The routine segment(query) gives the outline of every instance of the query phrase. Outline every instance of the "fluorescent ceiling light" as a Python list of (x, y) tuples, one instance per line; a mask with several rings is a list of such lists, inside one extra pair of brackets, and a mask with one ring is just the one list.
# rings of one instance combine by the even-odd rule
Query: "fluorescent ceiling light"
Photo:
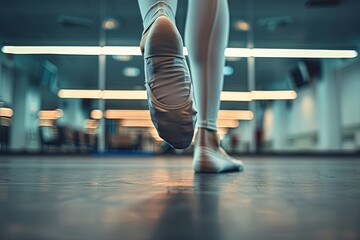
[[(58, 92), (58, 96), (61, 98), (81, 98), (117, 100), (147, 100), (147, 94), (145, 90), (81, 90), (67, 89), (63, 89)], [(296, 92), (291, 90), (292, 91), (263, 91), (241, 92), (225, 91), (221, 92), (220, 99), (222, 101), (241, 101), (264, 100), (282, 100), (287, 99), (291, 100), (296, 98)]]
[(59, 118), (63, 116), (63, 111), (61, 109), (58, 109), (54, 110), (43, 110), (38, 112), (38, 116), (39, 120), (54, 120)]
[(253, 112), (249, 110), (219, 110), (218, 115), (218, 119), (223, 119), (244, 120), (252, 120), (254, 117)]
[[(146, 120), (150, 119), (150, 114), (149, 110), (114, 110), (110, 109), (105, 111), (105, 118), (110, 119), (117, 119), (138, 120), (144, 119)], [(219, 120), (252, 120), (254, 116), (253, 115), (252, 111), (246, 110), (219, 110), (218, 117)], [(97, 110), (92, 110), (95, 111), (99, 111)]]
[(104, 90), (103, 93), (103, 99), (125, 100), (146, 100), (147, 98), (147, 94), (145, 90)]
[(2, 52), (6, 53), (15, 54), (53, 54), (74, 55), (97, 55), (101, 54), (101, 49), (100, 47), (96, 47), (74, 46), (22, 46), (5, 46), (2, 48)]
[(81, 98), (100, 99), (104, 99), (125, 100), (146, 100), (147, 98), (147, 94), (145, 90), (84, 90), (78, 89), (80, 90), (72, 89), (63, 89), (58, 92), (58, 96), (61, 98)]
[(129, 127), (152, 127), (153, 125), (152, 121), (149, 119), (123, 119), (118, 121), (120, 126)]
[(251, 101), (250, 94), (249, 92), (244, 92), (226, 91), (222, 91), (220, 95), (220, 100), (223, 101)]
[(96, 119), (101, 119), (103, 116), (103, 112), (101, 110), (95, 109), (97, 110), (92, 110), (90, 114), (91, 118)]
[(105, 118), (110, 119), (150, 119), (150, 114), (149, 110), (106, 110), (105, 113)]
[(86, 98), (95, 99), (99, 99), (103, 98), (103, 91), (101, 90), (83, 90), (68, 89), (64, 90), (60, 90), (57, 95), (61, 98)]
[(140, 48), (141, 47), (127, 46), (121, 46), (113, 47), (109, 46), (106, 46), (102, 47), (98, 47), (101, 48), (101, 54), (106, 55), (122, 55), (137, 56), (141, 56), (142, 54)]
[(222, 91), (220, 97), (221, 101), (243, 101), (262, 100), (292, 100), (296, 98), (297, 96), (296, 92), (292, 90), (288, 91), (289, 90), (283, 90), (279, 91), (258, 91), (244, 92), (240, 92)]
[(307, 49), (271, 49), (259, 48), (255, 49), (245, 48), (227, 48), (225, 51), (225, 56), (230, 57), (252, 57), (275, 58), (354, 58), (357, 56), (357, 52), (354, 50), (329, 50)]
[[(151, 128), (154, 126), (151, 120), (149, 119), (123, 119), (118, 121), (120, 126), (129, 127), (144, 127)], [(239, 121), (235, 120), (219, 119), (217, 123), (217, 126), (223, 128), (235, 128), (239, 125)]]
[(292, 91), (252, 91), (251, 94), (251, 99), (256, 100), (289, 100), (296, 99), (297, 95), (297, 93), (296, 92), (291, 90)]
[(16, 54), (53, 54), (58, 55), (56, 54), (65, 55), (119, 55), (138, 56), (142, 55), (139, 47), (125, 46), (119, 46), (115, 47), (107, 46), (102, 47), (98, 46), (4, 46), (1, 51), (5, 53)]
[[(142, 55), (139, 46), (60, 46), (2, 46), (2, 52), (12, 54), (53, 54), (76, 55), (119, 55), (138, 56)], [(357, 55), (357, 51), (353, 50), (330, 50), (308, 49), (281, 49), (259, 48), (226, 48), (224, 53), (226, 57), (261, 57), (284, 58), (355, 58)], [(188, 50), (184, 47), (184, 55), (188, 55)]]
[(13, 116), (13, 110), (10, 108), (0, 108), (0, 117), (9, 117), (9, 118)]

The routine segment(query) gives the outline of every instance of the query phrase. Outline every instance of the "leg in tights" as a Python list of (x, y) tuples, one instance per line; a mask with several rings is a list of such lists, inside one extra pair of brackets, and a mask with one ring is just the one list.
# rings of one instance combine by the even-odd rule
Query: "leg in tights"
[(223, 80), (223, 70), (225, 61), (224, 52), (228, 42), (229, 26), (229, 16), (226, 0), (189, 0), (189, 5), (186, 25), (185, 42), (188, 49), (190, 66), (195, 92), (195, 101), (198, 108), (198, 117), (197, 126), (201, 128), (205, 128), (216, 131), (216, 121), (220, 103), (219, 97), (222, 90)]
[[(140, 9), (141, 14), (143, 21), (145, 18), (145, 17), (149, 10), (150, 9), (154, 6), (156, 6), (154, 5), (160, 1), (158, 0), (138, 0), (138, 2)], [(178, 0), (163, 0), (162, 2), (166, 3), (172, 10), (175, 14), (177, 9), (177, 4)], [(145, 27), (148, 23), (147, 24), (144, 20), (144, 25)]]
[(185, 42), (188, 49), (190, 66), (194, 87), (195, 101), (198, 111), (198, 120), (197, 124), (199, 128), (194, 153), (193, 167), (196, 172), (221, 172), (242, 170), (243, 166), (241, 162), (230, 157), (220, 148), (216, 125), (220, 102), (220, 94), (222, 90), (223, 82), (223, 71), (225, 60), (224, 51), (228, 43), (229, 25), (229, 16), (227, 0), (189, 0), (185, 37)]

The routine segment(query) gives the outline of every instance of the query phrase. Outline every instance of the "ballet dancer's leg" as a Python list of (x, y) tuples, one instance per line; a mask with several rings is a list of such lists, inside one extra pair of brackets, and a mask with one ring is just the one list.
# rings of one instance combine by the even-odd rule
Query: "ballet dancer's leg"
[(175, 148), (183, 149), (188, 147), (191, 143), (194, 131), (194, 127), (196, 119), (196, 112), (193, 108), (192, 93), (192, 87), (190, 75), (183, 53), (183, 42), (175, 24), (175, 15), (177, 4), (177, 0), (156, 1), (157, 0), (138, 0), (143, 20), (144, 30), (140, 45), (144, 56), (145, 84), (147, 90), (148, 96), (149, 107), (152, 120), (158, 132), (159, 136)]
[[(144, 21), (145, 17), (151, 8), (157, 4), (159, 2), (163, 2), (168, 5), (171, 10), (174, 14), (176, 13), (178, 0), (161, 0), (163, 1), (157, 0), (138, 0), (138, 2), (142, 18), (144, 22), (144, 27), (146, 27), (149, 23)], [(172, 20), (174, 20), (173, 18)]]
[(197, 125), (199, 129), (196, 139), (194, 154), (193, 165), (195, 172), (222, 172), (243, 170), (243, 163), (230, 157), (223, 151), (219, 145), (216, 122), (220, 103), (220, 94), (222, 90), (223, 82), (223, 70), (225, 61), (224, 52), (228, 42), (229, 26), (229, 17), (227, 0), (189, 0), (188, 12), (186, 25), (185, 40), (187, 49), (188, 47), (190, 67), (194, 85), (195, 101), (198, 111), (198, 121)]

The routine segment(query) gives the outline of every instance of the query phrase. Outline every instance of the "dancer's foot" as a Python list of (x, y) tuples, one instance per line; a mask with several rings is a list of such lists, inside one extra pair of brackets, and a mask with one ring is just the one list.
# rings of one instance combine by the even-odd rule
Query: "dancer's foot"
[(147, 90), (149, 106), (152, 121), (160, 137), (175, 148), (182, 149), (187, 148), (191, 143), (193, 136), (196, 117), (196, 112), (193, 108), (192, 89), (190, 75), (183, 53), (183, 43), (180, 35), (176, 27), (172, 21), (167, 15), (170, 10), (166, 4), (160, 2), (153, 21), (143, 34), (140, 45), (144, 56), (145, 79), (145, 85)]
[(193, 168), (195, 172), (202, 173), (219, 173), (226, 172), (241, 171), (245, 169), (242, 162), (231, 157), (221, 148), (218, 137), (217, 132), (205, 129), (206, 128), (199, 128), (196, 138), (195, 143), (194, 149)]

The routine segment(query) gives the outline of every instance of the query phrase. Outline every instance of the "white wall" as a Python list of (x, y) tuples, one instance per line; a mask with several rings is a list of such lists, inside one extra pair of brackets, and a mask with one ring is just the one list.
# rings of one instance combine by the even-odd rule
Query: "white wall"
[(0, 59), (0, 100), (3, 100), (6, 104), (11, 106), (13, 97), (13, 71), (11, 64), (7, 64), (5, 60)]
[(68, 126), (76, 130), (83, 130), (84, 126), (84, 121), (88, 118), (89, 118), (84, 112), (82, 108), (82, 99), (62, 99), (63, 103), (62, 104), (63, 116), (58, 120), (58, 124), (64, 126)]
[(313, 84), (299, 90), (297, 99), (293, 100), (291, 109), (287, 107), (279, 101), (274, 101), (265, 111), (263, 124), (265, 141), (272, 142), (272, 150), (347, 150), (353, 150), (360, 149), (360, 61), (358, 60), (350, 64), (346, 62), (336, 61), (324, 61), (325, 65), (323, 69), (328, 72), (322, 73), (323, 79), (318, 80)]
[(21, 69), (17, 69), (17, 72), (14, 86), (16, 86), (14, 91), (13, 108), (14, 114), (12, 120), (11, 131), (10, 148), (15, 151), (30, 150), (35, 150), (39, 148), (38, 127), (37, 114), (40, 109), (40, 97), (39, 88), (31, 85), (31, 74)]
[(338, 86), (341, 86), (340, 91), (340, 97), (341, 119), (343, 127), (348, 127), (354, 125), (360, 125), (360, 61), (357, 62), (345, 67), (342, 72), (342, 78), (338, 80)]
[(40, 102), (41, 98), (39, 90), (39, 84), (40, 80), (38, 75), (39, 65), (31, 56), (13, 56), (9, 58), (0, 52), (0, 97), (5, 100), (6, 104), (10, 106), (13, 110), (13, 114), (10, 131), (10, 149), (15, 151), (34, 150), (38, 148), (39, 144), (37, 125), (37, 114), (40, 109)]
[(298, 95), (296, 99), (292, 101), (292, 105), (290, 109), (289, 109), (283, 113), (284, 115), (288, 114), (288, 122), (287, 135), (289, 136), (298, 134), (315, 132), (318, 128), (317, 115), (315, 103), (315, 90), (313, 86), (308, 86), (297, 93)]
[(307, 86), (298, 92), (298, 96), (289, 106), (285, 100), (279, 100), (273, 101), (270, 106), (265, 109), (263, 122), (264, 138), (265, 143), (267, 143), (266, 150), (283, 151), (296, 150), (307, 150), (315, 148), (312, 143), (312, 135), (317, 131), (318, 125), (315, 98), (315, 90), (313, 86)]
[(339, 81), (338, 85), (341, 86), (340, 93), (341, 118), (342, 124), (343, 137), (342, 148), (350, 151), (360, 149), (360, 60), (345, 67), (342, 72), (342, 78), (337, 81)]

